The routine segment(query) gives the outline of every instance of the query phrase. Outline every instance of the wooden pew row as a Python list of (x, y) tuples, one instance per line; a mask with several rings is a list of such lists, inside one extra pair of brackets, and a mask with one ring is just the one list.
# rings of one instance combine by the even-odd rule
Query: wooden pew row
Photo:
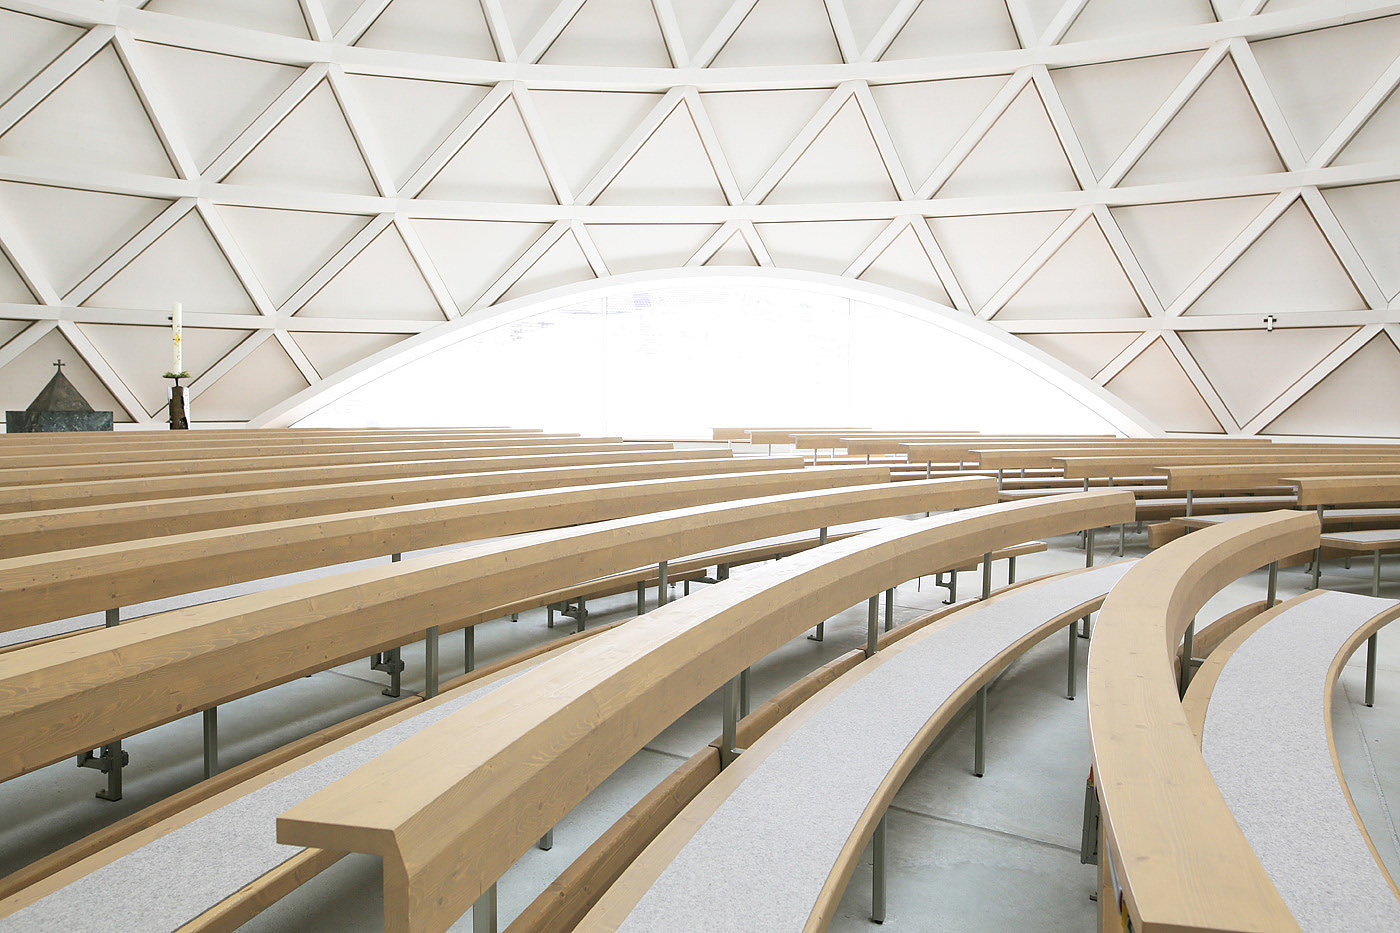
[[(1387, 872), (1353, 802), (1340, 769), (1332, 733), (1332, 707), (1342, 668), (1364, 640), (1373, 644), (1377, 630), (1400, 616), (1400, 601), (1316, 590), (1268, 610), (1240, 629), (1206, 659), (1182, 701), (1213, 778), (1258, 859), (1302, 929), (1400, 929), (1400, 892)], [(1373, 696), (1373, 684), (1368, 676), (1367, 696)]]
[[(670, 723), (757, 660), (834, 613), (941, 564), (953, 564), (979, 553), (1029, 538), (1117, 522), (1132, 507), (1130, 494), (1104, 491), (1023, 503), (995, 505), (908, 523), (908, 527), (873, 532), (781, 562), (734, 585), (712, 587), (590, 641), (520, 677), (406, 741), (284, 813), (278, 820), (278, 840), (325, 850), (366, 852), (384, 856), (386, 930), (445, 930), (537, 839), (615, 769)], [(395, 789), (367, 808), (364, 794), (371, 786)], [(879, 634), (873, 621), (868, 635), (873, 651)]]
[[(1210, 445), (1190, 445), (1049, 447), (1014, 449), (979, 449), (972, 452), (972, 457), (981, 467), (1008, 470), (1032, 467), (1057, 470), (1072, 479), (1147, 476), (1162, 476), (1161, 468), (1168, 464), (1239, 462), (1243, 463), (1273, 460), (1305, 462), (1349, 457), (1353, 452), (1286, 447), (1282, 445), (1217, 447)], [(1373, 453), (1356, 452), (1356, 456), (1380, 458), (1394, 455), (1394, 451), (1377, 451)]]
[(308, 455), (379, 451), (456, 449), (495, 446), (532, 446), (542, 444), (601, 443), (622, 443), (621, 437), (584, 437), (576, 434), (556, 435), (533, 434), (529, 435), (484, 435), (445, 440), (381, 440), (275, 443), (270, 439), (263, 441), (252, 440), (236, 445), (207, 446), (198, 444), (112, 448), (86, 448), (55, 452), (38, 452), (18, 454), (0, 451), (0, 468), (27, 467), (34, 469), (102, 463), (122, 463), (158, 460), (173, 461), (267, 456), (276, 453)]
[(233, 444), (240, 445), (265, 440), (271, 443), (296, 443), (304, 441), (347, 441), (381, 439), (444, 439), (488, 435), (523, 436), (544, 433), (540, 428), (494, 428), (369, 429), (299, 429), (295, 428), (261, 429), (246, 428), (234, 429), (175, 431), (164, 430), (0, 434), (0, 449), (13, 452), (44, 450), (82, 449), (89, 446), (174, 446)]
[(591, 453), (540, 454), (512, 457), (465, 457), (458, 459), (306, 467), (293, 469), (244, 471), (169, 477), (123, 479), (77, 483), (49, 483), (24, 486), (0, 487), (0, 514), (169, 498), (331, 483), (556, 467), (643, 462), (697, 460), (731, 456), (727, 449), (668, 449), (651, 451), (626, 450)]
[(10, 557), (144, 538), (322, 515), (477, 496), (594, 484), (728, 473), (754, 473), (802, 468), (804, 462), (799, 457), (743, 458), (662, 461), (575, 466), (377, 480), (193, 496), (0, 515), (0, 554)]
[(1183, 710), (1171, 662), (1197, 611), (1218, 591), (1243, 574), (1315, 547), (1320, 526), (1315, 515), (1281, 512), (1237, 518), (1177, 540), (1142, 559), (1109, 595), (1100, 613), (1089, 661), (1089, 725), (1094, 768), (1106, 844), (1100, 851), (1101, 866), (1110, 861), (1116, 892), (1135, 930), (1148, 932), (1173, 930), (1287, 931), (1300, 929), (1235, 822), (1208, 769)]
[(992, 484), (973, 480), (954, 483), (883, 484), (787, 494), (657, 513), (503, 539), (151, 616), (118, 626), (0, 654), (0, 781), (115, 740), (308, 674), (460, 627), (477, 614), (491, 619), (519, 593), (584, 582), (652, 563), (766, 537), (852, 522), (988, 502)]
[(736, 442), (749, 442), (751, 431), (825, 431), (829, 430), (860, 431), (869, 429), (847, 427), (843, 428), (830, 426), (810, 426), (806, 427), (791, 427), (787, 428), (777, 427), (746, 427), (712, 428), (712, 436), (715, 441)]
[[(940, 439), (947, 442), (970, 441), (978, 442), (982, 446), (989, 447), (1001, 444), (1036, 443), (1059, 443), (1082, 442), (1088, 443), (1109, 442), (1115, 439), (1113, 435), (1040, 435), (981, 435), (974, 432)], [(847, 435), (842, 438), (844, 447), (852, 454), (880, 454), (905, 456), (906, 451), (903, 445), (917, 441), (902, 437)]]
[[(741, 921), (763, 929), (822, 929), (829, 925), (850, 879), (874, 836), (876, 866), (882, 866), (884, 813), (912, 769), (962, 709), (1008, 665), (1046, 637), (1069, 629), (1071, 659), (1077, 648), (1076, 622), (1097, 607), (1131, 562), (1054, 576), (966, 607), (865, 660), (786, 717), (705, 788), (611, 886), (579, 925), (577, 930), (720, 929)], [(791, 789), (819, 775), (823, 787), (821, 820), (809, 820), (811, 802)], [(885, 920), (884, 868), (876, 867), (873, 920)], [(974, 775), (984, 773), (981, 741), (974, 751)]]
[[(503, 536), (726, 501), (889, 481), (882, 468), (816, 468), (812, 469), (640, 480), (632, 482), (586, 485), (429, 502), (163, 536), (0, 559), (0, 632), (267, 577), (270, 568), (286, 573)], [(939, 488), (975, 493), (986, 485), (978, 480), (955, 480)]]
[(0, 470), (0, 487), (33, 484), (37, 475), (46, 483), (67, 483), (138, 478), (183, 476), (311, 467), (451, 460), (469, 457), (478, 459), (556, 454), (612, 452), (618, 453), (672, 450), (672, 445), (611, 442), (597, 443), (581, 440), (558, 443), (505, 446), (474, 446), (470, 444), (451, 448), (304, 454), (298, 452), (247, 457), (192, 459), (170, 459), (106, 464), (98, 463), (43, 468), (15, 467)]
[[(1176, 449), (1207, 446), (1205, 441), (1193, 440), (1167, 439), (1089, 440), (1070, 438), (1039, 440), (1006, 441), (993, 438), (974, 438), (951, 442), (907, 443), (901, 445), (909, 462), (977, 461), (975, 451), (988, 451), (1023, 452), (1027, 458), (1033, 458), (1037, 453), (1051, 450), (1140, 451), (1166, 451)], [(1240, 438), (1222, 438), (1209, 444), (1209, 449), (1260, 449), (1272, 446), (1270, 439)], [(1025, 466), (1040, 465), (1026, 462)]]

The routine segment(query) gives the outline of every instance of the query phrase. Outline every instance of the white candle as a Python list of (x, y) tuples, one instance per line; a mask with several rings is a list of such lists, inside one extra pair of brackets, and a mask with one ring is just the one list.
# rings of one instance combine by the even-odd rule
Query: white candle
[(173, 362), (172, 373), (178, 374), (183, 372), (182, 361), (182, 303), (175, 303), (173, 309), (172, 323), (173, 327)]

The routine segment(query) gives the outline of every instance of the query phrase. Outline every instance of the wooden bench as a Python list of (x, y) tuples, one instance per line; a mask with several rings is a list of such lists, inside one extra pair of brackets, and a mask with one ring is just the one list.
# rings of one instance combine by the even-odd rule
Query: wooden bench
[(1339, 769), (1332, 732), (1333, 696), (1342, 668), (1363, 640), (1374, 640), (1377, 629), (1400, 616), (1400, 601), (1316, 590), (1274, 608), (1243, 627), (1208, 657), (1183, 700), (1213, 779), (1250, 846), (1299, 925), (1305, 930), (1400, 929), (1400, 892), (1382, 865), (1356, 810)]
[(55, 483), (0, 487), (0, 513), (19, 512), (195, 495), (343, 482), (598, 464), (711, 459), (733, 455), (726, 449), (664, 449), (651, 451), (621, 451), (455, 459), (308, 467), (276, 470), (253, 470), (180, 476), (106, 480), (77, 483)]
[[(1131, 508), (1131, 495), (1105, 491), (981, 508), (908, 522), (907, 526), (868, 533), (784, 561), (727, 585), (715, 586), (594, 639), (529, 672), (288, 810), (278, 820), (279, 841), (329, 850), (367, 852), (384, 856), (386, 930), (443, 930), (489, 889), (515, 859), (613, 770), (680, 715), (727, 682), (725, 744), (732, 749), (739, 672), (817, 622), (934, 566), (956, 564), (977, 554), (1029, 538), (1118, 521)], [(879, 627), (871, 615), (867, 651), (877, 647)], [(372, 786), (380, 789), (371, 805), (364, 795)]]
[(1142, 558), (1107, 598), (1098, 617), (1088, 676), (1089, 721), (1097, 797), (1105, 836), (1098, 852), (1101, 872), (1112, 885), (1099, 901), (1105, 924), (1115, 923), (1120, 907), (1138, 931), (1175, 930), (1287, 931), (1300, 929), (1238, 827), (1211, 776), (1183, 710), (1172, 661), (1185, 638), (1186, 657), (1191, 655), (1188, 633), (1197, 612), (1221, 589), (1245, 573), (1316, 546), (1319, 528), (1316, 515), (1282, 512), (1242, 517), (1183, 537)]
[(804, 465), (801, 457), (749, 457), (640, 462), (414, 477), (204, 495), (0, 515), (0, 554), (14, 556), (150, 537), (416, 503), (582, 485), (689, 476), (750, 473), (799, 469)]
[[(972, 604), (863, 661), (784, 719), (698, 795), (621, 876), (579, 926), (578, 930), (824, 929), (830, 922), (851, 876), (873, 836), (875, 841), (874, 920), (884, 922), (884, 821), (886, 808), (923, 754), (968, 703), (976, 700), (978, 724), (973, 773), (983, 774), (984, 690), (997, 674), (1041, 640), (1069, 626), (1070, 650), (1075, 651), (1074, 622), (1095, 608), (1132, 562), (1049, 577)], [(820, 820), (811, 820), (811, 800), (791, 791), (815, 779), (822, 787)]]
[(132, 734), (326, 668), (428, 637), (428, 684), (435, 685), (437, 634), (497, 616), (499, 608), (531, 592), (543, 592), (682, 556), (772, 536), (857, 521), (984, 503), (992, 497), (991, 482), (972, 480), (953, 483), (883, 484), (794, 493), (662, 512), (474, 544), (455, 551), (424, 556), (152, 616), (97, 631), (0, 654), (0, 780), (4, 780)]

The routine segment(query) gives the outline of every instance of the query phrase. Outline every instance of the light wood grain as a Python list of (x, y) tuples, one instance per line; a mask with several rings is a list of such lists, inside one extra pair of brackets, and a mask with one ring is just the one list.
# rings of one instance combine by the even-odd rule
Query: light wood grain
[(1294, 471), (1283, 478), (1283, 482), (1294, 486), (1297, 491), (1298, 505), (1303, 508), (1314, 508), (1318, 506), (1370, 505), (1400, 505), (1400, 475), (1388, 474), (1371, 474), (1325, 477), (1300, 476)]

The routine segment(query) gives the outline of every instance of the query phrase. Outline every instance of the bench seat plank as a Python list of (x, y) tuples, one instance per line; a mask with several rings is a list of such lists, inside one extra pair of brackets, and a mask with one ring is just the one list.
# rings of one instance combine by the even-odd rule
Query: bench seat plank
[[(793, 930), (825, 927), (815, 913), (826, 889), (840, 899), (843, 853), (859, 855), (865, 842), (852, 839), (882, 812), (908, 769), (963, 703), (968, 685), (990, 680), (1016, 647), (1029, 647), (1038, 629), (1103, 597), (1135, 562), (1125, 561), (1030, 584), (958, 612), (865, 661), (799, 709), (796, 728), (778, 727), (709, 785), (612, 888), (578, 929), (667, 930), (761, 929)], [(815, 781), (821, 786), (820, 804), (793, 790)], [(658, 878), (633, 906), (628, 903), (649, 876)], [(656, 855), (673, 851), (683, 845), (672, 860)]]
[(1400, 901), (1359, 823), (1335, 762), (1327, 712), (1333, 684), (1329, 672), (1341, 651), (1356, 644), (1352, 637), (1378, 616), (1400, 616), (1400, 601), (1328, 591), (1297, 601), (1244, 639), (1224, 663), (1211, 695), (1204, 726), (1202, 753), (1238, 824), (1294, 916), (1305, 931), (1400, 929)]

